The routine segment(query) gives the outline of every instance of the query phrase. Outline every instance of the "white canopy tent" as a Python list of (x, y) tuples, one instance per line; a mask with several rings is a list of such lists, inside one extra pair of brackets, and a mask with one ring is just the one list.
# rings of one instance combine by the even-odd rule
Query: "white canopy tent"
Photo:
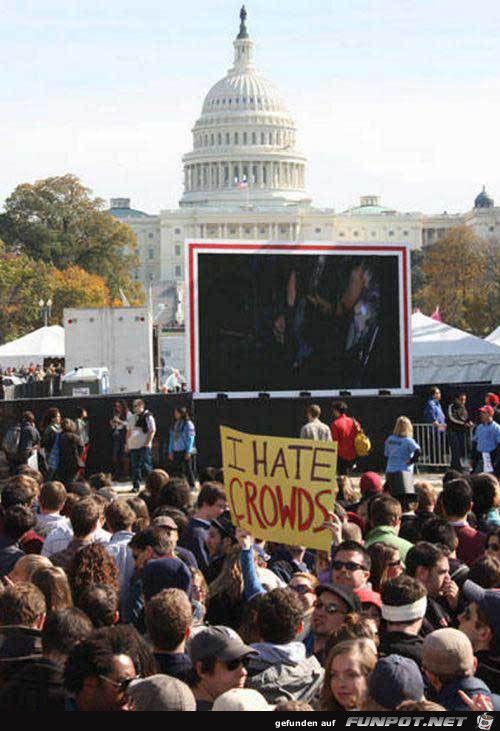
[(64, 328), (58, 325), (40, 328), (16, 340), (6, 343), (0, 347), (0, 367), (4, 368), (9, 367), (15, 367), (28, 366), (32, 363), (37, 364), (42, 364), (45, 358), (65, 358), (65, 337)]
[(500, 326), (498, 326), (495, 330), (486, 337), (485, 340), (495, 345), (500, 346)]
[(413, 384), (485, 382), (500, 383), (500, 347), (492, 343), (433, 319), (419, 312), (412, 314)]

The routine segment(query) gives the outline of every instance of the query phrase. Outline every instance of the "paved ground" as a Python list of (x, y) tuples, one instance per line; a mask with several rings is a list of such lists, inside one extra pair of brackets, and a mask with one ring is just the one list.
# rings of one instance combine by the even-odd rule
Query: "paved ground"
[[(442, 481), (443, 473), (438, 473), (420, 473), (414, 477), (418, 481), (427, 481), (431, 482), (436, 490), (440, 490), (442, 487)], [(126, 482), (113, 482), (113, 488), (119, 495), (127, 497), (132, 494), (132, 485), (130, 481)], [(352, 480), (355, 485), (358, 485), (359, 481), (359, 476), (353, 476)]]

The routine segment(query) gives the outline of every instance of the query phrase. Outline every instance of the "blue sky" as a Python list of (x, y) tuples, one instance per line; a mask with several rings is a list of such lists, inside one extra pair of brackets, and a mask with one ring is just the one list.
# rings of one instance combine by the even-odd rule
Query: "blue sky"
[[(247, 3), (249, 32), (256, 43), (256, 65), (281, 90), (298, 125), (300, 146), (309, 158), (308, 188), (317, 204), (344, 209), (364, 194), (381, 194), (384, 203), (403, 210), (466, 211), (482, 184), (500, 201), (500, 150), (497, 142), (500, 116), (500, 6), (490, 0), (478, 4), (452, 0), (428, 1), (306, 0), (275, 1), (253, 0)], [(4, 1), (0, 31), (0, 74), (2, 129), (0, 195), (2, 202), (18, 183), (73, 171), (101, 197), (130, 196), (134, 206), (152, 212), (175, 205), (181, 193), (181, 156), (191, 148), (190, 131), (210, 86), (223, 76), (232, 63), (232, 42), (237, 31), (240, 2), (187, 0), (183, 3), (72, 0)]]

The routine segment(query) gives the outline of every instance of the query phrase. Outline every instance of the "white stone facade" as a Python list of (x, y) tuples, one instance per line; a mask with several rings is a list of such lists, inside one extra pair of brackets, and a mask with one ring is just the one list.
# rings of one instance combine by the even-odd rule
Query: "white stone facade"
[(151, 285), (155, 301), (161, 302), (164, 295), (184, 281), (184, 240), (193, 238), (286, 241), (296, 242), (330, 240), (364, 242), (408, 242), (414, 250), (436, 242), (448, 228), (465, 224), (485, 238), (497, 238), (500, 234), (500, 211), (484, 191), (476, 198), (473, 209), (463, 214), (426, 215), (419, 212), (401, 212), (382, 206), (377, 196), (363, 196), (359, 205), (338, 214), (332, 209), (315, 209), (306, 191), (306, 159), (296, 148), (296, 130), (294, 122), (277, 91), (253, 66), (253, 46), (246, 29), (246, 13), (242, 10), (240, 32), (234, 43), (234, 64), (225, 77), (212, 87), (205, 99), (200, 117), (193, 126), (193, 149), (183, 156), (184, 176), (184, 191), (179, 208), (150, 215), (131, 209), (129, 199), (112, 199), (110, 211), (134, 230), (138, 239), (140, 265), (134, 276), (148, 289)]

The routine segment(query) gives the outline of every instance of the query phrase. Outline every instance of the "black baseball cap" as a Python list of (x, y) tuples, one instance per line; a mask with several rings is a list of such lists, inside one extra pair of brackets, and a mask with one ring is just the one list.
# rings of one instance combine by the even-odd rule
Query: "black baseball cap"
[(236, 632), (227, 627), (221, 626), (213, 626), (211, 627), (205, 627), (196, 632), (189, 642), (187, 647), (188, 653), (193, 663), (203, 660), (210, 657), (214, 657), (225, 662), (229, 662), (243, 658), (252, 655), (258, 655), (258, 652), (248, 645), (244, 643)]

